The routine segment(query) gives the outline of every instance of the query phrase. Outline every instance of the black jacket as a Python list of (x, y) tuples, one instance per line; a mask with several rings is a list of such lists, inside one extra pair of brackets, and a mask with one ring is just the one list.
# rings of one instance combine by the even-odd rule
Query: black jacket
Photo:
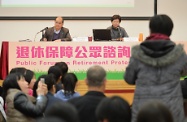
[(106, 97), (105, 96), (102, 92), (92, 91), (87, 92), (84, 96), (83, 96), (71, 99), (67, 102), (69, 102), (75, 106), (78, 111), (80, 120), (80, 122), (97, 122), (95, 115), (95, 112), (96, 108), (102, 99)]

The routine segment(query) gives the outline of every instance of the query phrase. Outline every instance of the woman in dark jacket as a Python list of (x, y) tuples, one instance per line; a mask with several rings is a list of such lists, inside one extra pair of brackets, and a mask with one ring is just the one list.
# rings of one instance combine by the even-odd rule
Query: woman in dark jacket
[(174, 117), (174, 122), (183, 122), (185, 116), (184, 115), (183, 101), (180, 83), (180, 77), (183, 75), (187, 75), (187, 57), (182, 45), (181, 44), (177, 45), (172, 41), (171, 41), (169, 37), (171, 34), (173, 27), (173, 23), (170, 17), (166, 15), (157, 15), (152, 17), (149, 24), (150, 31), (151, 33), (149, 37), (147, 37), (145, 41), (139, 45), (133, 47), (132, 49), (130, 61), (125, 73), (125, 81), (130, 84), (135, 84), (136, 86), (133, 103), (132, 108), (132, 122), (136, 121), (137, 114), (141, 106), (146, 102), (150, 100), (155, 99), (160, 101), (168, 107), (172, 113)]
[[(41, 117), (45, 109), (46, 103), (47, 103), (47, 99), (45, 96), (47, 89), (46, 85), (40, 82), (37, 91), (38, 96), (35, 101), (34, 97), (28, 96), (28, 84), (22, 74), (12, 73), (7, 76), (3, 83), (3, 90), (4, 94), (3, 95), (5, 100), (7, 112), (6, 111), (7, 117), (7, 122), (30, 122), (34, 121), (34, 118)], [(35, 104), (33, 103), (34, 101), (35, 103)]]

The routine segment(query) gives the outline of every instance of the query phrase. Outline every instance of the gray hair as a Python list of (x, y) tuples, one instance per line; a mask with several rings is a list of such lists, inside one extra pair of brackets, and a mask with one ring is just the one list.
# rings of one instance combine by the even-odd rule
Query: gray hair
[(87, 76), (88, 86), (96, 86), (97, 87), (102, 86), (104, 81), (105, 81), (106, 77), (106, 72), (104, 68), (98, 65), (97, 65), (90, 67), (87, 71)]

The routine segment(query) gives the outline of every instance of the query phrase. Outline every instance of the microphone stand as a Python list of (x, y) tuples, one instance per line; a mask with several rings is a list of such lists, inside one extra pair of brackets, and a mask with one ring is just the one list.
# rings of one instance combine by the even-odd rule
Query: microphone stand
[(35, 43), (36, 36), (41, 32), (37, 32), (35, 35), (34, 40)]
[(120, 27), (118, 27), (119, 35), (120, 35), (119, 40), (120, 41), (121, 41), (122, 35), (120, 29)]
[(45, 31), (42, 31), (42, 37), (40, 41), (43, 41), (45, 33)]
[(37, 32), (34, 38), (34, 42), (35, 42), (36, 36), (41, 32), (42, 32), (42, 39), (41, 37), (40, 41), (43, 41), (45, 33), (45, 31), (49, 28), (47, 27), (41, 30), (41, 31)]

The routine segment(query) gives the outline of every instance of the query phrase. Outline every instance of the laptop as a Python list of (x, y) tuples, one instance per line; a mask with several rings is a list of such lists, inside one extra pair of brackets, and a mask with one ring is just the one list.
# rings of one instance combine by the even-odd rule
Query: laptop
[(111, 39), (111, 33), (110, 29), (93, 29), (93, 33), (94, 41), (110, 41)]

